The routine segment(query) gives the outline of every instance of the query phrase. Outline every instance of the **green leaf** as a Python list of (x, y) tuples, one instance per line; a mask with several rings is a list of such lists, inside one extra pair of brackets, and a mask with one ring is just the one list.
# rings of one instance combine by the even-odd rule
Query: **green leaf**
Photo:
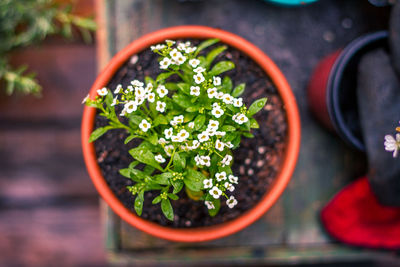
[(244, 92), (246, 84), (244, 83), (242, 83), (240, 84), (234, 88), (234, 89), (231, 94), (233, 97), (237, 97), (241, 95)]
[(173, 193), (176, 194), (180, 192), (182, 190), (184, 183), (182, 180), (176, 180), (170, 179), (170, 181), (174, 189), (173, 188)]
[(139, 136), (136, 135), (130, 135), (125, 139), (124, 144), (127, 144), (131, 141), (137, 137)]
[(250, 128), (259, 128), (259, 124), (258, 124), (257, 120), (253, 119), (255, 118), (250, 118)]
[(174, 214), (172, 206), (169, 200), (170, 199), (163, 199), (161, 202), (161, 207), (162, 211), (166, 218), (170, 220), (171, 221), (173, 221), (174, 217)]
[(222, 83), (222, 91), (226, 93), (231, 93), (232, 88), (233, 84), (232, 86), (232, 80), (227, 76), (225, 76)]
[(169, 179), (173, 178), (173, 174), (169, 172), (166, 172), (155, 176), (153, 176), (153, 180), (159, 184), (165, 185), (169, 185), (170, 184), (170, 180)]
[(133, 114), (129, 115), (129, 117), (130, 121), (137, 125), (139, 125), (142, 121), (143, 119), (144, 118), (138, 115), (136, 115), (132, 113)]
[(194, 121), (194, 128), (196, 131), (200, 130), (203, 126), (205, 122), (206, 117), (204, 117), (206, 116), (201, 114), (197, 116)]
[(130, 150), (129, 152), (133, 158), (140, 162), (144, 163), (148, 165), (152, 166), (161, 171), (163, 171), (163, 170), (159, 164), (154, 158), (155, 156), (152, 152), (145, 148), (139, 147), (138, 147)]
[(233, 62), (229, 61), (221, 61), (217, 63), (216, 63), (208, 74), (211, 76), (215, 76), (227, 71), (231, 70), (231, 69), (235, 68), (235, 66)]
[(92, 142), (96, 140), (104, 134), (110, 129), (112, 128), (110, 127), (105, 126), (107, 127), (102, 127), (98, 128), (91, 133), (89, 140), (89, 142)]
[(191, 106), (192, 104), (190, 100), (191, 100), (191, 98), (181, 94), (174, 94), (173, 97), (173, 101), (180, 106), (184, 108), (187, 108)]
[(153, 199), (152, 204), (156, 204), (160, 202), (161, 202), (161, 198), (162, 197), (158, 196), (157, 197)]
[(198, 45), (196, 50), (195, 55), (196, 56), (204, 49), (220, 41), (218, 40), (220, 39), (209, 39), (204, 41)]
[(194, 170), (188, 167), (187, 174), (184, 179), (184, 182), (187, 187), (191, 190), (197, 192), (195, 191), (200, 191), (203, 185), (203, 181), (205, 178), (205, 176), (200, 172)]
[(229, 125), (225, 125), (221, 127), (221, 130), (227, 132), (232, 132), (236, 131), (236, 128), (233, 126)]
[(136, 212), (139, 216), (141, 216), (143, 207), (144, 197), (144, 192), (143, 190), (139, 192), (135, 199), (134, 208)]
[(209, 215), (213, 217), (218, 214), (221, 205), (220, 204), (220, 199), (216, 199), (209, 194), (208, 193), (205, 199), (207, 201), (208, 201), (212, 202), (214, 206), (214, 209), (208, 209), (208, 211)]
[(205, 67), (207, 70), (210, 66), (213, 60), (221, 53), (227, 49), (227, 46), (223, 45), (225, 46), (221, 46), (214, 49), (207, 54), (205, 62)]
[(186, 107), (186, 111), (191, 113), (194, 112), (198, 112), (200, 108), (199, 106), (191, 106), (187, 108)]
[(259, 111), (265, 106), (267, 99), (268, 98), (262, 98), (257, 100), (252, 103), (248, 110), (248, 116), (252, 116), (253, 115)]
[(186, 158), (183, 156), (179, 155), (179, 153), (175, 153), (173, 159), (174, 169), (178, 172), (182, 172), (186, 165)]
[(177, 200), (180, 198), (178, 196), (174, 194), (168, 193), (168, 197), (173, 200)]
[(168, 78), (175, 73), (173, 72), (165, 72), (160, 74), (159, 74), (156, 79), (157, 82), (160, 82)]
[(147, 174), (145, 175), (150, 175), (154, 172), (155, 168), (149, 165), (146, 165), (143, 170), (143, 173)]
[(153, 127), (155, 127), (159, 125), (166, 125), (168, 124), (168, 120), (167, 119), (164, 115), (160, 114), (159, 113), (155, 119), (154, 119), (153, 123)]
[(254, 138), (254, 135), (252, 133), (248, 132), (244, 132), (242, 135), (248, 138)]
[(177, 91), (179, 88), (176, 83), (165, 83), (165, 87), (169, 90)]
[(185, 83), (178, 83), (177, 86), (181, 92), (186, 93), (184, 94), (190, 95), (190, 85)]
[(125, 169), (120, 169), (119, 172), (122, 176), (129, 178), (131, 178), (131, 170), (128, 168), (123, 168)]
[(148, 140), (151, 144), (156, 145), (158, 144), (158, 137), (157, 133), (154, 132), (148, 139)]

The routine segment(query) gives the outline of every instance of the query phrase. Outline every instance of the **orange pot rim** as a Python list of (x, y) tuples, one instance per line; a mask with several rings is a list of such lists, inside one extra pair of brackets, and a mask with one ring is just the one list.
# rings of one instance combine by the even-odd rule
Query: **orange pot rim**
[(98, 164), (93, 143), (87, 142), (93, 129), (96, 109), (85, 106), (82, 120), (81, 137), (84, 160), (89, 174), (98, 192), (116, 214), (131, 225), (149, 234), (172, 241), (183, 242), (199, 242), (208, 241), (228, 236), (241, 230), (257, 220), (277, 201), (287, 185), (295, 168), (300, 146), (300, 118), (295, 98), (287, 81), (275, 63), (258, 48), (246, 40), (234, 34), (221, 30), (204, 26), (188, 25), (167, 28), (148, 34), (134, 41), (114, 56), (106, 67), (98, 76), (90, 90), (90, 97), (94, 98), (97, 89), (106, 86), (116, 72), (131, 56), (140, 52), (152, 45), (162, 42), (166, 39), (180, 39), (184, 38), (203, 39), (216, 38), (248, 55), (264, 70), (274, 83), (283, 101), (286, 110), (288, 127), (287, 145), (280, 171), (270, 189), (254, 207), (235, 219), (218, 225), (187, 229), (166, 227), (143, 219), (136, 215), (124, 206), (121, 201), (117, 198), (109, 187), (102, 174)]

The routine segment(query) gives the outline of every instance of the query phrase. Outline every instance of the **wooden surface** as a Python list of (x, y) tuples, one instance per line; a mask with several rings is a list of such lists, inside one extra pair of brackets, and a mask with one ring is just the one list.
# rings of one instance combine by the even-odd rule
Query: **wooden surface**
[(155, 264), (176, 265), (215, 263), (224, 264), (280, 264), (341, 262), (362, 263), (376, 261), (383, 261), (387, 264), (399, 264), (398, 259), (393, 254), (380, 251), (370, 251), (343, 246), (332, 240), (325, 234), (318, 221), (318, 212), (329, 199), (341, 188), (365, 172), (365, 161), (363, 155), (351, 150), (334, 135), (321, 128), (309, 114), (306, 98), (306, 86), (312, 70), (322, 57), (340, 48), (362, 33), (385, 28), (389, 9), (371, 7), (368, 2), (324, 0), (312, 5), (296, 8), (286, 8), (267, 4), (261, 1), (215, 1), (121, 0), (103, 0), (98, 2), (97, 10), (102, 27), (98, 40), (99, 48), (98, 55), (102, 64), (108, 61), (111, 56), (135, 39), (146, 33), (169, 26), (187, 24), (197, 24), (220, 28), (233, 32), (254, 43), (272, 58), (286, 76), (298, 101), (302, 122), (302, 141), (299, 161), (291, 182), (283, 195), (274, 207), (258, 221), (246, 229), (232, 236), (215, 241), (205, 243), (188, 245), (170, 242), (152, 237), (133, 228), (122, 221), (104, 204), (102, 210), (105, 219), (106, 241), (110, 262), (117, 264), (128, 264), (151, 265)]

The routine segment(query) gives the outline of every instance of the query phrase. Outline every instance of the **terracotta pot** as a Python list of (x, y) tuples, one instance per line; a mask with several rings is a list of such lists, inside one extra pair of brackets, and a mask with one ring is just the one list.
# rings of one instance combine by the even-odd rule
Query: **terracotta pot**
[(380, 31), (362, 36), (354, 40), (343, 49), (341, 49), (327, 56), (318, 64), (311, 77), (308, 87), (308, 100), (310, 109), (318, 120), (326, 127), (335, 132), (348, 144), (352, 147), (361, 151), (365, 151), (364, 144), (359, 123), (357, 97), (356, 91), (357, 85), (357, 70), (359, 61), (362, 55), (378, 47), (388, 47), (387, 40), (389, 34), (385, 31)]
[(202, 26), (178, 26), (157, 31), (144, 36), (133, 42), (117, 54), (113, 58), (106, 68), (101, 72), (90, 90), (91, 97), (96, 96), (96, 90), (107, 85), (114, 74), (132, 55), (138, 53), (154, 44), (161, 43), (166, 39), (177, 39), (186, 38), (199, 39), (218, 38), (223, 42), (241, 51), (250, 57), (263, 68), (276, 86), (282, 98), (287, 114), (288, 132), (287, 145), (281, 169), (269, 191), (263, 197), (259, 203), (250, 210), (234, 220), (218, 225), (206, 227), (186, 229), (178, 229), (165, 227), (143, 219), (139, 217), (125, 207), (110, 189), (102, 175), (96, 159), (94, 144), (87, 142), (93, 129), (96, 109), (88, 107), (84, 108), (81, 133), (84, 158), (89, 174), (96, 188), (102, 197), (121, 218), (133, 226), (147, 233), (167, 240), (183, 242), (198, 242), (216, 239), (232, 234), (246, 227), (258, 219), (275, 203), (286, 187), (294, 170), (298, 156), (300, 143), (300, 119), (295, 98), (287, 81), (276, 65), (261, 50), (239, 36), (220, 30)]

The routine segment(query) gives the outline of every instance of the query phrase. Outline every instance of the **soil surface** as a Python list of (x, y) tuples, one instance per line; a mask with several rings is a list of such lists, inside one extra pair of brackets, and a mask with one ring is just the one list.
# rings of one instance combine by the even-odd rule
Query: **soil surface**
[[(269, 78), (259, 66), (247, 56), (235, 49), (229, 48), (218, 57), (215, 62), (228, 59), (235, 63), (236, 68), (221, 75), (221, 79), (228, 74), (232, 80), (234, 87), (241, 83), (246, 83), (246, 90), (242, 96), (246, 105), (249, 106), (253, 101), (262, 97), (268, 97), (267, 103), (263, 110), (257, 113), (255, 117), (261, 127), (252, 131), (256, 138), (249, 139), (243, 137), (240, 147), (234, 151), (234, 162), (232, 169), (235, 175), (239, 176), (239, 182), (233, 194), (239, 203), (232, 209), (228, 208), (223, 199), (221, 199), (221, 209), (215, 217), (210, 217), (203, 201), (195, 201), (187, 197), (184, 189), (179, 194), (179, 200), (172, 201), (175, 217), (173, 222), (169, 221), (163, 216), (160, 205), (152, 205), (151, 201), (159, 192), (146, 192), (143, 210), (142, 218), (167, 226), (182, 228), (208, 226), (225, 222), (234, 219), (253, 207), (262, 197), (269, 188), (280, 168), (285, 150), (285, 144), (287, 133), (287, 124), (285, 110), (279, 94)], [(134, 213), (134, 198), (125, 187), (134, 184), (131, 180), (119, 175), (119, 169), (127, 167), (133, 159), (128, 152), (133, 146), (132, 142), (128, 145), (124, 145), (124, 139), (128, 136), (124, 130), (113, 130), (108, 132), (95, 142), (95, 146), (98, 162), (104, 176), (111, 189), (124, 205)], [(156, 77), (160, 72), (158, 67), (157, 56), (152, 51), (146, 50), (131, 58), (118, 70), (108, 86), (112, 91), (119, 83), (126, 87), (132, 80), (137, 79), (143, 81), (145, 76)], [(96, 119), (95, 128), (106, 125), (108, 120), (98, 115)], [(207, 53), (207, 50), (201, 53)]]

